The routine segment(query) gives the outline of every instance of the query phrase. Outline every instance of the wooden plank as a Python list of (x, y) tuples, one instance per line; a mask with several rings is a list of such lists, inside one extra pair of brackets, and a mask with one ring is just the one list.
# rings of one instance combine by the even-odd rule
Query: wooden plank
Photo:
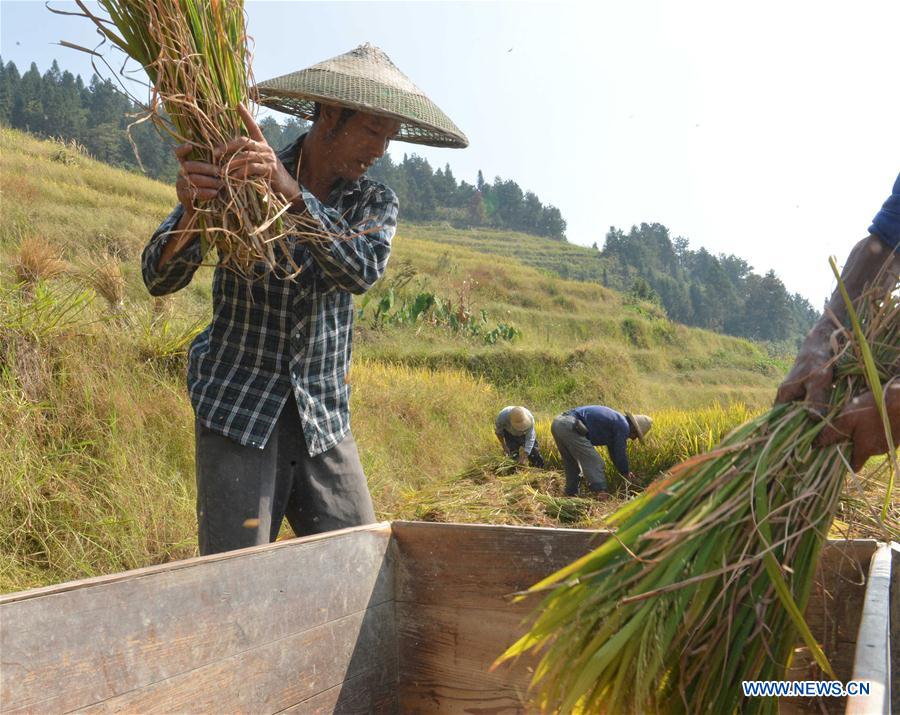
[(522, 633), (523, 623), (535, 606), (535, 599), (513, 605), (509, 595), (522, 590), (602, 544), (608, 532), (547, 528), (395, 522), (393, 527), (398, 549), (396, 603), (400, 646), (399, 711), (412, 714), (427, 713), (506, 715), (526, 712), (524, 702), (535, 658), (525, 657), (492, 673), (488, 669), (495, 658)]
[[(830, 540), (823, 550), (805, 615), (808, 625), (827, 656), (838, 679), (846, 683), (852, 676), (856, 637), (861, 616), (866, 587), (866, 574), (870, 560), (877, 547), (877, 541), (867, 540)], [(782, 700), (782, 712), (832, 713), (836, 715), (844, 712), (846, 701), (842, 698), (792, 698)], [(805, 647), (800, 647), (795, 653), (794, 662), (784, 678), (790, 680), (820, 680), (826, 678)]]
[(891, 712), (900, 714), (900, 543), (891, 542), (892, 556), (891, 596), (890, 607), (890, 638), (891, 674)]
[(0, 594), (0, 606), (23, 600), (29, 600), (41, 595), (56, 594), (71, 590), (133, 579), (137, 577), (190, 568), (199, 563), (211, 563), (217, 561), (231, 559), (262, 551), (266, 552), (283, 548), (291, 548), (299, 542), (310, 543), (320, 540), (328, 540), (340, 535), (365, 531), (382, 531), (391, 529), (391, 522), (383, 522), (354, 527), (297, 538), (280, 541), (273, 543), (201, 557), (196, 557), (174, 561), (122, 572), (66, 582), (49, 586), (4, 594)]
[(400, 711), (409, 714), (444, 713), (449, 715), (480, 712), (501, 714), (524, 712), (523, 705), (531, 677), (531, 668), (538, 659), (527, 655), (490, 673), (489, 666), (514, 640), (520, 630), (523, 615), (521, 607), (499, 610), (398, 603), (397, 610), (400, 651)]
[(370, 672), (350, 679), (305, 701), (286, 709), (279, 714), (306, 715), (399, 715), (401, 711), (398, 703), (396, 681), (384, 683), (374, 673)]
[(869, 683), (869, 691), (867, 695), (847, 699), (846, 715), (890, 715), (890, 595), (892, 554), (890, 546), (884, 545), (878, 549), (871, 559), (862, 615), (857, 636), (852, 680)]
[(465, 606), (477, 608), (503, 608), (509, 603), (511, 594), (525, 589), (551, 573), (601, 545), (608, 536), (607, 532), (586, 530), (527, 527), (447, 524), (416, 522), (394, 522), (392, 526), (399, 553), (397, 569), (397, 600), (445, 606)]
[(184, 564), (38, 590), (28, 596), (5, 601), (0, 607), (0, 647), (3, 676), (0, 686), (0, 711), (58, 711), (78, 709), (177, 676), (392, 600), (394, 589), (389, 526), (373, 525), (312, 538), (295, 540), (192, 560)]
[(388, 602), (344, 617), (298, 634), (292, 635), (134, 691), (101, 702), (77, 711), (81, 713), (140, 713), (150, 715), (178, 712), (276, 713), (340, 686), (346, 679), (361, 678), (376, 692), (395, 692), (398, 662), (393, 603)]
[[(523, 621), (536, 601), (510, 606), (508, 594), (524, 589), (602, 543), (603, 535), (596, 532), (522, 527), (492, 527), (469, 525), (395, 523), (393, 527), (398, 546), (397, 606), (400, 634), (400, 704), (403, 712), (514, 713), (525, 707), (521, 698), (527, 688), (532, 661), (521, 659), (515, 671), (486, 673), (492, 661), (524, 630)], [(824, 647), (840, 677), (846, 681), (850, 677), (855, 639), (864, 591), (865, 566), (875, 549), (875, 541), (832, 541), (825, 546), (807, 616), (810, 625)], [(820, 712), (823, 704), (829, 712), (839, 712), (843, 706), (838, 699), (823, 703), (785, 702), (786, 712)], [(799, 653), (798, 667), (791, 671), (799, 679), (821, 678), (821, 672)]]

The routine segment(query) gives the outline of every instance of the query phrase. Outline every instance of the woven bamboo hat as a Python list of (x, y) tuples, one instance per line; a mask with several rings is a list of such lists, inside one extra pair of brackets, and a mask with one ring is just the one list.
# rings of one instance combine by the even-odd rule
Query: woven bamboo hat
[(627, 413), (626, 411), (625, 415), (630, 425), (636, 434), (639, 440), (643, 443), (644, 441), (644, 436), (649, 432), (652, 427), (652, 418), (646, 415)]
[(468, 146), (468, 140), (461, 130), (398, 69), (381, 49), (367, 43), (351, 51), (302, 70), (258, 83), (256, 89), (263, 105), (308, 119), (313, 117), (315, 103), (336, 105), (396, 119), (402, 123), (395, 140), (445, 147), (460, 148)]
[(531, 414), (523, 406), (514, 406), (509, 413), (510, 424), (513, 429), (522, 433), (529, 431), (533, 425), (533, 420)]

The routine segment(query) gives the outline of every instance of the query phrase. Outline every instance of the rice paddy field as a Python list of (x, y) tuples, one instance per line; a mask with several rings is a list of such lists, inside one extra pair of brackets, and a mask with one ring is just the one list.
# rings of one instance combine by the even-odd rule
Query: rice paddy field
[[(465, 235), (445, 227), (408, 225), (401, 222), (387, 276), (360, 302), (351, 375), (353, 424), (379, 517), (493, 523), (592, 526), (680, 460), (711, 448), (728, 432), (766, 409), (792, 356), (771, 354), (764, 345), (673, 324), (652, 305), (634, 302), (595, 283), (560, 280), (518, 260), (521, 245), (534, 248), (539, 238), (489, 232)], [(0, 127), (0, 500), (0, 593), (184, 558), (196, 554), (193, 473), (193, 421), (185, 387), (186, 348), (210, 315), (210, 270), (201, 269), (191, 286), (171, 297), (152, 299), (141, 282), (139, 259), (143, 244), (175, 203), (174, 188), (96, 162), (73, 146), (40, 140)], [(630, 448), (637, 484), (611, 477), (618, 496), (608, 504), (561, 496), (562, 477), (548, 428), (554, 416), (567, 407), (594, 402), (652, 415), (656, 421), (646, 445)], [(518, 468), (501, 458), (493, 430), (494, 414), (507, 404), (525, 404), (534, 412), (548, 469)], [(399, 309), (423, 293), (435, 296), (455, 315), (477, 316), (478, 332), (465, 333), (439, 321), (410, 321)], [(878, 489), (879, 470), (875, 469), (843, 499), (836, 529), (857, 534), (873, 533), (861, 495)], [(500, 324), (516, 328), (513, 340), (484, 337)]]

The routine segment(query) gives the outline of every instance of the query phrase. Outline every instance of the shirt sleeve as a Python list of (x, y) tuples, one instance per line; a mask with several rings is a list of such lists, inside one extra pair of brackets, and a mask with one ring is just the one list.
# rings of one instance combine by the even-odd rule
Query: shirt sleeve
[(177, 237), (172, 232), (183, 214), (183, 206), (180, 203), (155, 231), (143, 251), (141, 262), (143, 279), (151, 295), (160, 296), (172, 293), (188, 285), (202, 261), (199, 234), (178, 254), (170, 258), (162, 268), (158, 268), (159, 260), (167, 244)]
[(532, 426), (528, 433), (524, 447), (526, 453), (530, 454), (533, 449), (534, 445), (536, 441), (536, 433), (535, 428), (536, 427)]
[(900, 250), (900, 174), (893, 185), (892, 194), (885, 202), (882, 208), (875, 217), (872, 224), (869, 228), (870, 233), (876, 235), (895, 252)]
[(364, 293), (382, 276), (386, 268), (391, 248), (391, 242), (396, 230), (399, 203), (393, 191), (384, 186), (379, 185), (372, 189), (372, 194), (362, 209), (362, 218), (352, 226), (334, 209), (323, 204), (306, 189), (302, 187), (302, 196), (309, 214), (320, 224), (324, 240), (319, 242), (303, 242), (304, 246), (317, 264), (325, 281), (335, 287), (357, 294)]
[(505, 429), (505, 425), (506, 409), (500, 411), (497, 415), (495, 419), (495, 434), (502, 436)]
[(617, 429), (612, 443), (609, 447), (610, 455), (614, 465), (621, 475), (627, 475), (630, 471), (627, 453), (627, 440), (629, 432)]

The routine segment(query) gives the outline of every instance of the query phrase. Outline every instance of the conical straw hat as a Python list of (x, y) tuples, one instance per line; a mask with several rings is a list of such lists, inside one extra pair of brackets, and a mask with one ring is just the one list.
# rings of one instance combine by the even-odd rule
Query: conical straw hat
[(643, 443), (645, 435), (649, 432), (652, 427), (652, 418), (646, 415), (638, 414), (625, 413), (630, 425), (633, 427), (639, 440)]
[(461, 130), (398, 69), (381, 49), (366, 43), (349, 52), (317, 64), (309, 68), (261, 82), (255, 88), (263, 105), (308, 119), (312, 119), (315, 103), (336, 105), (396, 119), (403, 123), (395, 139), (415, 143), (446, 147), (462, 148), (468, 146), (468, 140)]

